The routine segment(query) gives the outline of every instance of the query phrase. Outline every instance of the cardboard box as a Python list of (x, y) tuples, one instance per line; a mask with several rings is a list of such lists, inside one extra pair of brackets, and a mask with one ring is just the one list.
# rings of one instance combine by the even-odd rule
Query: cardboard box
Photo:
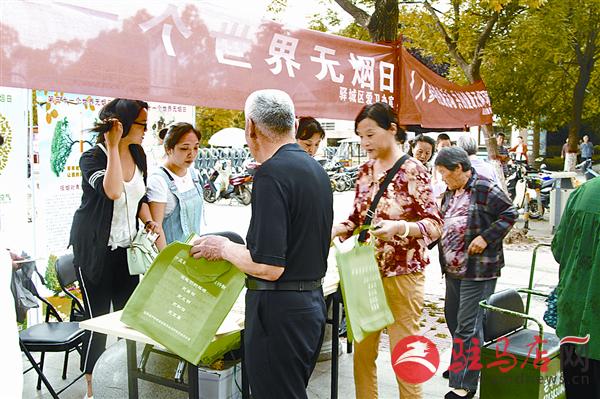
[(242, 385), (241, 380), (241, 363), (236, 363), (228, 364), (224, 370), (215, 370), (199, 366), (198, 368), (199, 378), (199, 399), (241, 399), (241, 389)]

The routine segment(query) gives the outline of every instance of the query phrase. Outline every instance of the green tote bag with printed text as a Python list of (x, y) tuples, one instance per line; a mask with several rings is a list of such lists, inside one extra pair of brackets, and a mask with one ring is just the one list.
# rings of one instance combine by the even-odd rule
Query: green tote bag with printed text
[(350, 251), (342, 252), (340, 248), (336, 246), (336, 257), (348, 327), (348, 338), (360, 342), (370, 333), (381, 330), (395, 321), (388, 304), (376, 259), (373, 245), (360, 243), (354, 235), (350, 240), (355, 240), (354, 246)]
[(125, 306), (121, 319), (123, 323), (145, 334), (179, 356), (194, 364), (209, 360), (202, 355), (212, 343), (216, 333), (238, 297), (244, 285), (245, 275), (228, 261), (208, 261), (204, 259), (195, 259), (189, 255), (191, 245), (174, 241), (161, 251)]

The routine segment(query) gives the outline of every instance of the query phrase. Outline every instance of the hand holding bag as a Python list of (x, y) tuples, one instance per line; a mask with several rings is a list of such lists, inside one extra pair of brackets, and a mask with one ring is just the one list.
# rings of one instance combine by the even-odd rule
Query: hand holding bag
[[(130, 241), (130, 245), (127, 249), (127, 261), (130, 275), (137, 275), (144, 274), (150, 267), (159, 253), (155, 243), (157, 236), (156, 234), (146, 231), (143, 225), (137, 232), (133, 240)], [(128, 207), (127, 194), (125, 190), (125, 198), (127, 217), (127, 223), (129, 231), (129, 237), (131, 237), (131, 232), (129, 224), (130, 221)]]

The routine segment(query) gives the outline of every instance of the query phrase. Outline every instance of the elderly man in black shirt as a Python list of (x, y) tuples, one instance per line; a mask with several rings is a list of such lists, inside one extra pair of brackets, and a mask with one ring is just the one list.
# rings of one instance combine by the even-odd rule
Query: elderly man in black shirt
[(284, 92), (277, 90), (259, 90), (249, 96), (245, 104), (246, 127), (246, 139), (252, 154), (257, 161), (263, 163), (254, 176), (252, 200), (252, 216), (245, 247), (218, 236), (206, 236), (198, 239), (191, 251), (194, 256), (214, 260), (227, 259), (247, 275), (245, 334), (245, 359), (252, 396), (257, 399), (268, 398), (307, 398), (306, 387), (316, 362), (323, 338), (326, 314), (321, 282), (326, 272), (333, 215), (333, 199), (328, 176), (322, 167), (294, 142), (295, 112), (291, 98)]

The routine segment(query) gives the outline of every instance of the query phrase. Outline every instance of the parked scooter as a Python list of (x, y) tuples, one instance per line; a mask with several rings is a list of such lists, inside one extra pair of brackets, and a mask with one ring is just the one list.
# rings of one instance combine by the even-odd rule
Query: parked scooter
[[(541, 177), (534, 175), (528, 175), (528, 166), (524, 163), (516, 163), (514, 167), (514, 172), (506, 179), (509, 196), (517, 208), (524, 209), (527, 207), (530, 219), (538, 219), (542, 217), (544, 213), (545, 207), (542, 202), (542, 197), (537, 193), (542, 189), (543, 181)], [(548, 204), (549, 202), (549, 194), (548, 196)]]
[(592, 169), (592, 162), (589, 158), (576, 166), (576, 169), (584, 173), (586, 180), (590, 180), (600, 175), (599, 174), (599, 173)]
[[(204, 185), (204, 198), (208, 203), (213, 203), (222, 198), (227, 199), (233, 198), (245, 206), (251, 203), (251, 191), (253, 179), (253, 175), (258, 165), (257, 163), (249, 163), (246, 168), (246, 172), (241, 174), (231, 174), (230, 171), (224, 163), (224, 160), (222, 164), (215, 168), (209, 179)], [(225, 180), (226, 184), (222, 184)]]

